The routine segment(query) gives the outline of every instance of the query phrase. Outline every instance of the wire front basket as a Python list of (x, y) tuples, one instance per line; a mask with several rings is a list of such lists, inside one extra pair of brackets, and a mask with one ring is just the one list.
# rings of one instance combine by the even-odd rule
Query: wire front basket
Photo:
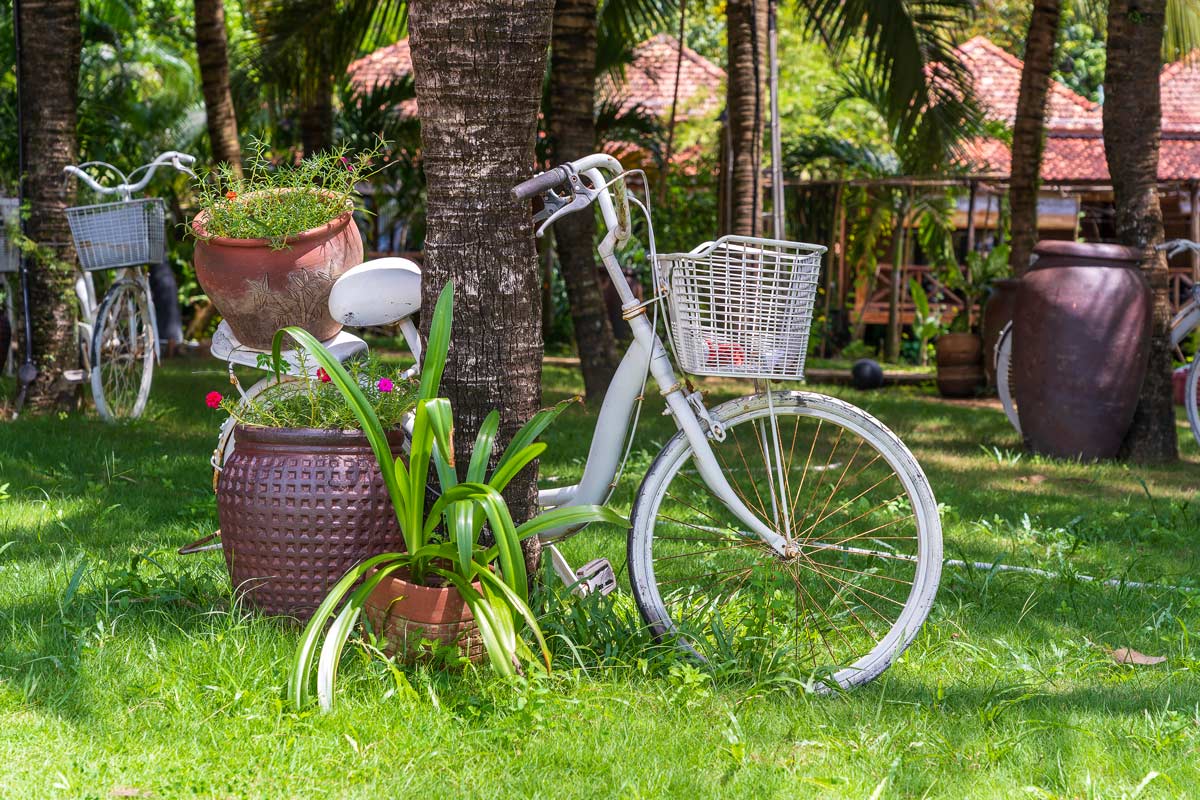
[[(19, 252), (17, 247), (11, 240), (9, 233), (10, 226), (16, 226), (19, 218), (19, 200), (15, 198), (6, 198), (0, 197), (0, 273), (15, 272), (19, 270)], [(0, 364), (4, 360), (0, 358)]]
[(81, 267), (85, 270), (97, 270), (160, 263), (164, 256), (164, 202), (158, 198), (139, 199), (69, 208), (66, 212)]
[(691, 374), (730, 377), (798, 380), (802, 378), (819, 278), (821, 257), (827, 248), (818, 245), (738, 236), (726, 236), (685, 253), (658, 256), (658, 270), (668, 280), (671, 341), (682, 370)]

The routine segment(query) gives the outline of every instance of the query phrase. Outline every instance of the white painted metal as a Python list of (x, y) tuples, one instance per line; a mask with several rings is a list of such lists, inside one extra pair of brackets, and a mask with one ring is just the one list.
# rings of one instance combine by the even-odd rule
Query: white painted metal
[[(942, 565), (942, 543), (940, 519), (931, 486), (913, 455), (893, 433), (866, 412), (837, 399), (806, 392), (776, 393), (771, 406), (761, 394), (735, 399), (709, 411), (728, 428), (757, 420), (772, 413), (808, 416), (853, 432), (874, 447), (900, 479), (909, 499), (917, 525), (918, 559), (912, 590), (890, 631), (866, 654), (831, 676), (842, 688), (866, 683), (881, 673), (912, 642), (928, 614), (936, 594)], [(629, 550), (630, 578), (639, 607), (654, 633), (669, 637), (676, 631), (655, 580), (652, 554), (655, 525), (659, 507), (678, 469), (696, 456), (686, 436), (678, 433), (663, 449), (647, 473), (633, 506)]]
[[(99, 416), (107, 421), (139, 417), (144, 410), (151, 387), (157, 346), (157, 337), (151, 312), (151, 294), (143, 271), (125, 271), (106, 293), (96, 313), (90, 349), (90, 379), (94, 402)], [(138, 389), (132, 405), (127, 407), (115, 405), (115, 394), (118, 384), (137, 385)]]
[(1003, 328), (995, 348), (995, 364), (997, 388), (997, 392), (1005, 414), (1010, 424), (1018, 434), (1022, 434), (1019, 418), (1018, 411), (1012, 389), (1012, 348), (1013, 344), (1012, 325), (1011, 322)]
[(1193, 358), (1188, 370), (1185, 386), (1185, 407), (1189, 423), (1194, 439), (1200, 445), (1200, 409), (1198, 405), (1200, 401), (1197, 396), (1200, 391), (1200, 358)]
[(347, 271), (335, 281), (328, 300), (330, 313), (335, 320), (353, 327), (363, 327), (392, 324), (415, 314), (421, 307), (421, 269), (409, 259), (390, 257), (367, 261)]
[[(211, 354), (216, 358), (238, 365), (258, 368), (260, 357), (268, 352), (254, 349), (241, 344), (234, 334), (226, 321), (222, 321), (213, 335), (211, 349)], [(344, 362), (367, 351), (367, 344), (360, 338), (344, 330), (322, 343), (339, 362)], [(294, 348), (281, 351), (281, 356), (287, 364), (289, 373), (299, 374), (303, 351)], [(311, 358), (305, 357), (303, 361), (310, 375), (315, 375), (319, 365)]]

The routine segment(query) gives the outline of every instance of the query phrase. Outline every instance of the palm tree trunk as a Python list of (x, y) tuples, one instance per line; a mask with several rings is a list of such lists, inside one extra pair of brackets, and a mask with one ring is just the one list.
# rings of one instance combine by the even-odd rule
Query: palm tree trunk
[(236, 117), (231, 94), (223, 0), (194, 0), (196, 49), (206, 111), (207, 125), (214, 162), (228, 164), (239, 177), (242, 171), (241, 154)]
[(315, 71), (314, 84), (311, 95), (304, 98), (300, 112), (300, 124), (301, 142), (304, 154), (307, 157), (328, 149), (333, 145), (334, 130), (333, 109), (333, 78), (317, 66), (312, 66)]
[[(553, 159), (557, 164), (572, 161), (592, 153), (596, 147), (594, 108), (595, 94), (597, 7), (595, 0), (557, 0), (554, 11), (551, 48), (550, 103), (549, 122)], [(568, 297), (587, 399), (594, 400), (602, 397), (616, 369), (618, 356), (614, 335), (598, 282), (594, 243), (596, 231), (594, 216), (588, 212), (566, 217), (556, 224), (556, 244)]]
[(1105, 151), (1114, 191), (1117, 233), (1122, 243), (1143, 250), (1141, 267), (1152, 288), (1154, 308), (1148, 369), (1133, 422), (1123, 446), (1123, 455), (1134, 461), (1153, 463), (1177, 460), (1178, 452), (1171, 375), (1169, 276), (1165, 257), (1154, 248), (1164, 240), (1163, 220), (1157, 189), (1157, 179), (1161, 127), (1160, 76), (1166, 0), (1110, 0), (1108, 8), (1108, 35), (1103, 124)]
[[(528, 203), (514, 200), (510, 188), (530, 175), (554, 0), (413, 0), (409, 20), (415, 83), (421, 121), (424, 166), (428, 188), (423, 294), (428, 309), (447, 281), (454, 281), (456, 310), (451, 350), (441, 390), (453, 402), (456, 418), (455, 442), (463, 468), (477, 431), (489, 410), (501, 410), (501, 447), (539, 407), (542, 351), (539, 268)], [(505, 492), (516, 520), (529, 518), (536, 505), (536, 468), (524, 471)], [(536, 562), (536, 542), (528, 541), (527, 557)]]
[(77, 161), (76, 126), (77, 92), (81, 45), (79, 0), (23, 0), (19, 5), (21, 40), (20, 45), (21, 109), (25, 158), (24, 194), (31, 211), (24, 231), (50, 257), (30, 259), (27, 273), (30, 301), (28, 312), (32, 329), (32, 348), (38, 376), (25, 397), (29, 409), (54, 410), (73, 406), (78, 388), (61, 380), (63, 371), (79, 367), (76, 334), (76, 302), (74, 298), (74, 249), (64, 210), (74, 199), (73, 182), (63, 181), (63, 167)]
[(767, 0), (728, 0), (727, 6), (728, 69), (727, 86), (727, 119), (730, 159), (727, 196), (729, 212), (727, 233), (754, 236), (761, 230), (762, 202), (762, 187), (761, 176), (764, 108), (763, 93), (766, 70), (765, 49), (767, 30)]
[(1037, 237), (1037, 204), (1044, 139), (1045, 110), (1061, 9), (1061, 0), (1034, 0), (1027, 39), (1013, 132), (1010, 185), (1009, 190), (1011, 213), (1011, 247), (1009, 263), (1014, 275), (1020, 275), (1027, 269)]

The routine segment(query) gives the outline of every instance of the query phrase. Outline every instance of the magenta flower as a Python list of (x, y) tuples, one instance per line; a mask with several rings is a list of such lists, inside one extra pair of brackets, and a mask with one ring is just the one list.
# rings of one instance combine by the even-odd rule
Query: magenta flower
[(354, 168), (353, 166), (345, 156), (340, 159), (348, 171), (353, 172)]
[(382, 378), (378, 381), (377, 388), (382, 393), (389, 393), (393, 391), (394, 385), (390, 379), (386, 378)]
[(211, 409), (219, 408), (224, 397), (218, 392), (214, 391), (207, 394), (205, 398), (206, 405)]

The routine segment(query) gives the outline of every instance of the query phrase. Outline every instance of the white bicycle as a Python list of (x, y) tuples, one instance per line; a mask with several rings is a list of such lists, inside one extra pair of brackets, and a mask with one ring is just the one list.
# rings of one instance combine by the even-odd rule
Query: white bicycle
[[(614, 157), (598, 153), (539, 175), (513, 189), (519, 199), (543, 197), (539, 234), (556, 220), (598, 204), (608, 231), (598, 248), (635, 335), (603, 400), (580, 484), (540, 490), (539, 503), (547, 508), (607, 502), (632, 443), (647, 378), (652, 375), (678, 428), (647, 471), (633, 505), (627, 546), (630, 584), (641, 615), (655, 635), (702, 659), (735, 659), (755, 665), (793, 665), (795, 675), (819, 691), (865, 683), (881, 673), (913, 641), (930, 610), (939, 582), (942, 560), (941, 525), (932, 489), (914, 456), (896, 436), (866, 412), (839, 400), (810, 392), (769, 390), (765, 381), (801, 379), (823, 247), (775, 240), (728, 236), (685, 253), (654, 257), (656, 298), (640, 303), (627, 288), (616, 251), (631, 236), (630, 204), (646, 213), (652, 255), (654, 244), (649, 208), (626, 193), (626, 173)], [(411, 317), (420, 307), (420, 271), (413, 263), (392, 257), (362, 264), (338, 278), (330, 298), (331, 314), (348, 325), (381, 325), (399, 322), (418, 359), (421, 347)], [(701, 393), (679, 378), (656, 327), (660, 300), (668, 301), (670, 341), (686, 373), (757, 380), (759, 392), (708, 409)], [(573, 570), (554, 543), (579, 531), (565, 528), (544, 535), (555, 572), (578, 594), (615, 589), (616, 575), (605, 558)], [(212, 352), (233, 362), (256, 366), (259, 354), (241, 347), (224, 332)], [(339, 358), (353, 357), (366, 347), (345, 331), (332, 343)], [(233, 447), (231, 425), (223, 430), (213, 461), (218, 470)]]
[[(1013, 344), (1012, 323), (1008, 322), (1002, 330), (995, 347), (995, 361), (997, 392), (1007, 419), (1019, 436), (1022, 432), (1019, 416), (1019, 411), (1014, 392), (1014, 377), (1012, 373), (1012, 350)], [(1173, 318), (1171, 324), (1171, 344), (1181, 359), (1185, 360), (1181, 348), (1182, 343), (1200, 326), (1200, 283), (1191, 287), (1191, 299), (1183, 305)], [(1185, 384), (1184, 401), (1187, 418), (1194, 439), (1200, 445), (1200, 406), (1197, 395), (1200, 390), (1200, 359), (1193, 357), (1189, 363)], [(1185, 252), (1200, 252), (1200, 243), (1187, 240), (1173, 240), (1158, 246), (1158, 250), (1165, 250), (1169, 258)]]
[[(65, 171), (101, 195), (118, 197), (118, 201), (70, 208), (66, 211), (81, 269), (75, 285), (83, 319), (78, 324), (83, 370), (67, 376), (79, 381), (89, 380), (98, 414), (107, 421), (137, 418), (145, 410), (159, 349), (155, 313), (145, 266), (163, 261), (165, 206), (160, 198), (133, 198), (147, 186), (158, 167), (168, 165), (195, 178), (191, 168), (195, 157), (173, 151), (164, 153), (127, 175), (112, 165), (100, 161), (65, 167)], [(116, 269), (110, 285), (98, 303), (93, 272)], [(108, 171), (120, 177), (120, 183), (106, 187), (86, 171), (90, 169)]]

